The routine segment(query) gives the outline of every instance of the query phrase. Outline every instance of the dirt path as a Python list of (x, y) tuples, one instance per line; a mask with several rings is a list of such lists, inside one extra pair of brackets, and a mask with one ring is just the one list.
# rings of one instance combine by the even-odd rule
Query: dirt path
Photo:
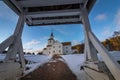
[(20, 80), (76, 80), (76, 76), (72, 73), (68, 66), (63, 62), (59, 60), (54, 60), (52, 61), (51, 61), (47, 63), (40, 67), (36, 70), (23, 78)]

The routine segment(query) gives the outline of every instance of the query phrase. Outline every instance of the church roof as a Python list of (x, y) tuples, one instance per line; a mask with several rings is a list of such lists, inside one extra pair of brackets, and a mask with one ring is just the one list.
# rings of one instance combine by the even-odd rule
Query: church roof
[(71, 42), (62, 42), (63, 46), (66, 46), (71, 45)]
[(54, 40), (54, 36), (52, 31), (50, 37), (48, 40)]
[(53, 33), (54, 32), (51, 32), (51, 36), (54, 36)]
[(44, 50), (48, 49), (46, 48), (42, 49)]

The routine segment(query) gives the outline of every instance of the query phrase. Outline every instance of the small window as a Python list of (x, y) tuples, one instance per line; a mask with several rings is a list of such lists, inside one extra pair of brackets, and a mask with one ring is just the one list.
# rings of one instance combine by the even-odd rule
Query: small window
[(68, 49), (68, 47), (65, 48)]
[(48, 49), (51, 50), (51, 48)]
[(52, 52), (55, 53), (55, 51)]
[(61, 48), (61, 46), (58, 47)]
[(61, 53), (61, 50), (59, 50), (59, 53)]
[(49, 54), (51, 53), (50, 51)]
[(52, 47), (55, 48), (55, 46)]
[(68, 51), (65, 52), (68, 53)]

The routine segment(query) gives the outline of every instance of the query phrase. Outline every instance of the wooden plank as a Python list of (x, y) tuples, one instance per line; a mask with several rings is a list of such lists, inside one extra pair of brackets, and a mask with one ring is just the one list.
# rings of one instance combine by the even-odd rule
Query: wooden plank
[(51, 0), (53, 1), (49, 0), (22, 0), (17, 2), (22, 5), (24, 7), (31, 7), (44, 6), (49, 6), (58, 5), (71, 4), (81, 3), (85, 0)]

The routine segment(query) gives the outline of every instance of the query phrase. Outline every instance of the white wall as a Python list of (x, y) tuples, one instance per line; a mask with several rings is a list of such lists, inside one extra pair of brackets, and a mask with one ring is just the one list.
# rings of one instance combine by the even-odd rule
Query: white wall
[(50, 39), (48, 41), (48, 45), (53, 45), (55, 41)]
[(66, 45), (68, 46), (63, 46), (63, 54), (71, 54), (72, 52), (71, 45)]
[(63, 47), (61, 43), (57, 42), (55, 42), (52, 47), (52, 54), (50, 55), (59, 54), (63, 54)]
[(48, 40), (48, 45), (52, 45), (46, 48), (48, 49), (44, 50), (43, 49), (43, 54), (49, 55), (53, 56), (51, 55), (58, 54), (72, 54), (73, 52), (71, 48), (71, 45), (69, 45), (63, 46), (63, 44), (57, 41), (52, 40)]
[(43, 54), (48, 55), (48, 53), (47, 49), (45, 50), (43, 50)]
[(50, 55), (51, 56), (55, 54), (61, 54), (59, 55), (63, 54), (63, 46), (60, 42), (56, 41), (57, 42), (53, 42), (55, 43), (51, 46), (46, 48), (48, 49), (44, 50), (43, 49), (43, 54)]

